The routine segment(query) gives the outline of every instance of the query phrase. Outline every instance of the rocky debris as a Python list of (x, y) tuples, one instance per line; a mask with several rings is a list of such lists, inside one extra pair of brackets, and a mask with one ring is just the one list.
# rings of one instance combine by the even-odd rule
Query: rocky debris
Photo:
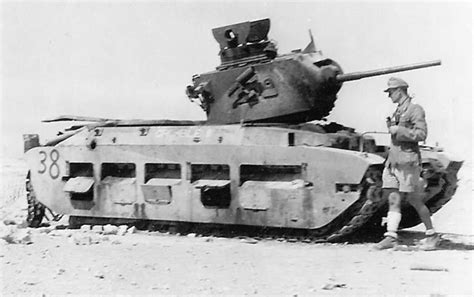
[(101, 242), (108, 241), (109, 241), (109, 237), (107, 236), (102, 236), (95, 234), (83, 234), (79, 233), (74, 235), (70, 238), (70, 242), (71, 242), (77, 245), (88, 245), (97, 244)]
[(170, 290), (170, 285), (166, 284), (162, 284), (164, 285), (155, 285), (149, 288), (151, 289), (148, 290), (152, 291), (159, 290)]
[(190, 233), (186, 235), (188, 236), (186, 237), (196, 237), (196, 233)]
[(421, 264), (413, 264), (410, 266), (410, 270), (429, 271), (443, 271), (447, 272), (448, 270), (447, 268), (440, 266), (433, 265), (420, 263)]
[(4, 240), (6, 243), (11, 244), (29, 244), (33, 243), (31, 239), (30, 232), (28, 229), (21, 229), (16, 226), (18, 225), (7, 225), (9, 226), (2, 225), (1, 227), (0, 234), (0, 238)]
[(80, 231), (83, 232), (87, 232), (91, 231), (91, 225), (83, 225), (80, 227)]
[(121, 225), (118, 227), (117, 234), (117, 235), (122, 236), (123, 236), (127, 233), (128, 227), (127, 225)]
[(92, 226), (88, 225), (82, 225), (80, 229), (83, 232), (92, 232), (97, 234), (110, 235), (118, 235), (122, 236), (126, 234), (131, 234), (136, 232), (136, 227), (134, 226), (130, 227), (130, 228), (126, 225), (115, 226), (115, 225), (108, 224), (103, 226), (101, 225), (96, 225)]
[(328, 283), (323, 286), (322, 287), (323, 290), (332, 290), (336, 288), (346, 288), (346, 284), (342, 283)]
[(98, 271), (94, 273), (94, 277), (96, 278), (103, 279), (105, 278), (105, 274), (103, 272), (99, 271)]
[(67, 237), (71, 237), (73, 233), (69, 230), (59, 230), (53, 229), (55, 230), (51, 230), (48, 234), (50, 236)]
[[(58, 230), (62, 230), (69, 229), (69, 225), (68, 224), (58, 223), (53, 224), (55, 225), (51, 225), (55, 227), (54, 228)], [(43, 223), (42, 225), (48, 225), (44, 223)]]
[(253, 238), (243, 238), (242, 237), (241, 242), (249, 244), (254, 244), (258, 243), (258, 240), (257, 240)]
[(49, 234), (53, 231), (57, 229), (56, 228), (55, 226), (49, 226), (45, 227), (33, 228), (32, 231), (36, 232), (34, 233), (45, 234)]
[(333, 277), (329, 277), (328, 282), (327, 280), (326, 284), (321, 287), (324, 290), (332, 290), (338, 288), (347, 288), (347, 286), (346, 284), (339, 281), (335, 278)]
[[(119, 236), (123, 236), (127, 234), (132, 234), (136, 232), (136, 227), (132, 226), (130, 228), (126, 225), (115, 226), (115, 225), (108, 224), (103, 226), (101, 225), (82, 225), (79, 232), (75, 232), (68, 235), (70, 237), (70, 242), (79, 245), (88, 245), (97, 244), (105, 241), (109, 241), (109, 235), (113, 236), (115, 235)], [(54, 230), (51, 235), (58, 236), (65, 231), (60, 231)], [(121, 244), (121, 240), (116, 239), (111, 242), (113, 245)]]
[(6, 219), (3, 221), (4, 225), (17, 225), (17, 222), (14, 220), (10, 219)]
[(92, 232), (100, 234), (103, 233), (103, 226), (101, 225), (94, 225), (91, 230)]
[(63, 231), (53, 230), (49, 232), (48, 235), (51, 236), (61, 236), (63, 235)]
[(108, 224), (104, 226), (103, 227), (103, 234), (106, 235), (116, 235), (118, 233), (119, 227), (118, 227), (114, 225)]

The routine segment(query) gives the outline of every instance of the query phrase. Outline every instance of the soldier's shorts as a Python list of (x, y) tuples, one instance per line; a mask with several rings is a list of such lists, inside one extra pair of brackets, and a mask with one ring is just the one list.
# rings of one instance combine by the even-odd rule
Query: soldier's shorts
[(423, 180), (420, 176), (421, 172), (420, 166), (408, 165), (397, 165), (396, 166), (392, 165), (384, 168), (382, 177), (383, 183), (383, 188), (395, 188), (402, 192), (419, 192), (423, 191), (423, 187), (424, 185)]

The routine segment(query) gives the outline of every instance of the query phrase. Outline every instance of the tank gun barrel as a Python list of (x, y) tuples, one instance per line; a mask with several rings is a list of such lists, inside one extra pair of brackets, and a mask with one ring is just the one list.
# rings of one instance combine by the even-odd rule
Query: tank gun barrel
[(398, 66), (390, 67), (381, 69), (366, 71), (349, 73), (345, 74), (338, 74), (336, 77), (336, 81), (339, 82), (351, 81), (360, 79), (368, 77), (376, 76), (393, 73), (407, 71), (417, 69), (430, 67), (437, 66), (441, 65), (441, 60), (436, 60), (432, 61), (413, 64)]

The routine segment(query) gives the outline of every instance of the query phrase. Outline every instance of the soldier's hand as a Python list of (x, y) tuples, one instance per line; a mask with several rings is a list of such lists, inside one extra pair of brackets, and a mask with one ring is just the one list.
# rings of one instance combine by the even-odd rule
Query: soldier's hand
[(394, 125), (396, 126), (393, 126), (389, 127), (389, 131), (392, 135), (397, 133), (398, 129), (398, 126)]

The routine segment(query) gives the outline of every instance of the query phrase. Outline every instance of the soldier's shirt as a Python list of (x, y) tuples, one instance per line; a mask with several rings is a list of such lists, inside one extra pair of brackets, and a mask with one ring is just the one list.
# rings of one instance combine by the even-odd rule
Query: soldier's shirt
[(392, 116), (392, 122), (395, 122), (399, 127), (397, 132), (392, 137), (392, 142), (389, 153), (388, 164), (396, 165), (397, 164), (408, 164), (419, 165), (420, 157), (418, 142), (426, 140), (427, 134), (427, 127), (424, 110), (420, 105), (412, 103), (409, 97), (399, 104), (399, 105)]

